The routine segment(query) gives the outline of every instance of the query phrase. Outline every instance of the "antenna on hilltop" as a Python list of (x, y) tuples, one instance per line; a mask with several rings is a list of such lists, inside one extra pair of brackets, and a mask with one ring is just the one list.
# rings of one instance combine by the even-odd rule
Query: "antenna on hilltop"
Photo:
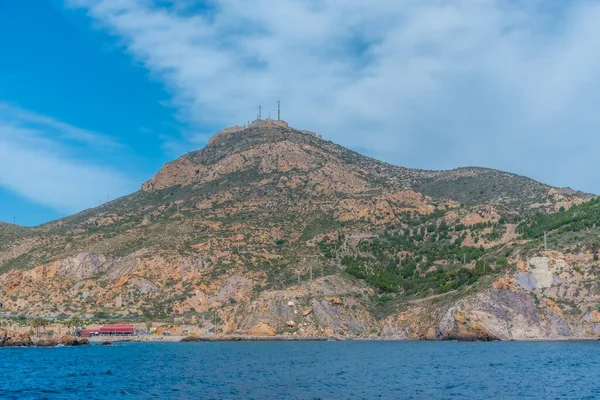
[(278, 121), (282, 120), (280, 118), (280, 102), (278, 99)]
[(258, 120), (261, 120), (262, 118), (262, 107), (263, 106), (259, 105), (258, 118)]

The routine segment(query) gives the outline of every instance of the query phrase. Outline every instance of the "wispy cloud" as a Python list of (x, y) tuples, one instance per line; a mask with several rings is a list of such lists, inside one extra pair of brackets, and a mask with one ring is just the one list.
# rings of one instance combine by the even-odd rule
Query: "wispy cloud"
[(34, 202), (51, 207), (62, 213), (70, 213), (98, 205), (98, 201), (106, 199), (107, 194), (113, 196), (125, 194), (133, 190), (135, 186), (126, 176), (117, 171), (98, 162), (93, 154), (100, 154), (120, 146), (111, 138), (73, 126), (63, 122), (0, 102), (0, 186), (12, 191)]
[(102, 150), (116, 149), (122, 146), (113, 138), (94, 132), (73, 126), (50, 117), (31, 112), (9, 103), (4, 102), (0, 102), (0, 117), (4, 124), (16, 126), (25, 126), (29, 129), (44, 131), (45, 137), (69, 142), (95, 146)]
[(600, 144), (596, 133), (600, 127), (600, 116), (595, 109), (600, 100), (600, 1), (520, 0), (457, 0), (449, 3), (432, 0), (367, 1), (359, 0), (254, 0), (213, 0), (209, 2), (130, 0), (69, 0), (68, 5), (87, 9), (88, 15), (121, 39), (124, 47), (169, 87), (183, 117), (193, 125), (229, 125), (251, 120), (259, 103), (274, 112), (276, 99), (283, 100), (283, 117), (297, 127), (320, 131), (328, 138), (404, 166), (444, 168), (473, 164), (506, 169), (559, 185), (571, 185), (584, 190), (600, 192), (600, 185), (589, 171), (600, 167), (600, 162), (592, 150)]

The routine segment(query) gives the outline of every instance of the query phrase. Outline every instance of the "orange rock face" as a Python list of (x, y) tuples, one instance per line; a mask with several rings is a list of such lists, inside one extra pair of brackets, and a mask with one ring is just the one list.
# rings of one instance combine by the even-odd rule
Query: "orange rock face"
[(28, 333), (10, 332), (4, 329), (0, 328), (0, 347), (28, 347), (33, 346), (32, 340)]
[(260, 323), (248, 332), (250, 335), (257, 336), (274, 336), (276, 332), (273, 328), (266, 323)]
[(513, 278), (509, 276), (503, 276), (505, 277), (500, 277), (496, 279), (493, 283), (493, 287), (497, 289), (501, 289), (514, 290), (515, 286), (514, 278)]

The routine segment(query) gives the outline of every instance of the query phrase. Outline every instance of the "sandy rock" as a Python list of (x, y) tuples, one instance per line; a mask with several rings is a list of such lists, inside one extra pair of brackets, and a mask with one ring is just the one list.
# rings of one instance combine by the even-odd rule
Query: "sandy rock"
[(342, 305), (343, 303), (343, 301), (338, 297), (334, 297), (329, 296), (325, 297), (325, 299), (332, 304), (337, 305)]
[(28, 333), (24, 333), (10, 332), (4, 329), (0, 329), (0, 347), (29, 347), (33, 346), (32, 339)]
[(306, 317), (310, 315), (311, 313), (312, 315), (313, 309), (311, 308), (306, 309), (302, 310), (301, 315), (304, 317)]
[(505, 277), (500, 277), (496, 279), (493, 283), (493, 287), (497, 289), (503, 289), (514, 290), (515, 282), (514, 278), (513, 278), (509, 276), (503, 276)]
[(249, 331), (249, 334), (253, 336), (274, 336), (276, 333), (275, 329), (274, 329), (266, 323), (259, 323), (259, 324)]

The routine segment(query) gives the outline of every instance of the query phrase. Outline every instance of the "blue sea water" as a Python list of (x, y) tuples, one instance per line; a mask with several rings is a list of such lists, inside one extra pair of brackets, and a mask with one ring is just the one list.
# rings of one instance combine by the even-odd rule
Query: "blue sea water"
[(600, 342), (494, 342), (490, 343), (358, 341), (354, 342), (237, 342), (201, 343), (126, 343), (111, 347), (92, 346), (75, 348), (31, 349), (0, 349), (0, 398), (5, 399), (518, 399), (600, 399)]

